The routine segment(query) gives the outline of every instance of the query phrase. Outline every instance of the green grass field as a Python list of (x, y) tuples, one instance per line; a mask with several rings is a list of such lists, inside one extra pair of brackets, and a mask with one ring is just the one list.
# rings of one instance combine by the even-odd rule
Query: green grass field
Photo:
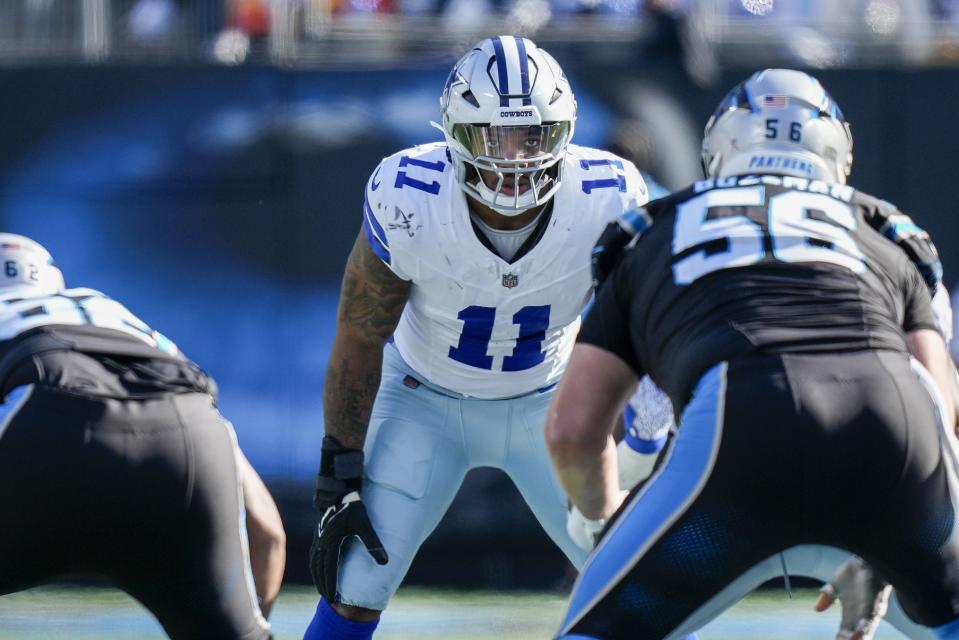
[[(395, 598), (376, 635), (376, 640), (529, 640), (551, 638), (564, 611), (565, 599), (561, 594), (530, 593), (452, 592), (418, 589), (403, 589)], [(42, 640), (66, 638), (72, 640), (119, 640), (160, 639), (165, 637), (156, 621), (137, 603), (120, 591), (97, 588), (46, 587), (0, 598), (0, 640)], [(700, 632), (701, 640), (809, 640), (834, 638), (838, 619), (838, 610), (816, 615), (811, 609), (817, 594), (813, 591), (799, 591), (791, 601), (782, 590), (755, 593)], [(313, 612), (317, 597), (310, 587), (292, 587), (284, 590), (271, 617), (277, 640), (299, 639)], [(884, 623), (876, 639), (887, 640), (905, 637)]]

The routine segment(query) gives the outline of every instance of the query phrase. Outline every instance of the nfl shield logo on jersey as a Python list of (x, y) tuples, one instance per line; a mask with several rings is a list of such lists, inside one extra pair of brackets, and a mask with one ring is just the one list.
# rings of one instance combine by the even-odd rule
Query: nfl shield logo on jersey
[(507, 288), (515, 288), (518, 284), (518, 275), (510, 273), (507, 273), (502, 275), (502, 285)]

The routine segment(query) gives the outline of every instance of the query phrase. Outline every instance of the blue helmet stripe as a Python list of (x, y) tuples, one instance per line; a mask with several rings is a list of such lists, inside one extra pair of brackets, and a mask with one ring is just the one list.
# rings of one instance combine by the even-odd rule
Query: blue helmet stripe
[(748, 84), (743, 84), (743, 93), (748, 103), (751, 112), (756, 113), (762, 111), (754, 99), (749, 88)]
[(529, 68), (529, 63), (525, 45), (525, 38), (514, 38), (517, 46), (519, 56), (522, 94), (524, 96), (522, 105), (527, 106), (532, 104), (530, 95)]
[(509, 90), (508, 73), (505, 52), (500, 37), (494, 37), (492, 40), (495, 51), (499, 82), (500, 106), (505, 107), (509, 106), (508, 98)]

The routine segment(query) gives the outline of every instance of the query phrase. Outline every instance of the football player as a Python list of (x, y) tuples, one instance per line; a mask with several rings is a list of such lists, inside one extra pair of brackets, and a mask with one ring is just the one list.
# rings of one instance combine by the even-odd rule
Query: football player
[[(904, 593), (902, 604), (915, 619), (937, 629), (922, 628), (900, 616), (893, 622), (912, 638), (956, 637), (954, 561), (957, 550), (947, 535), (929, 549), (936, 512), (949, 519), (956, 498), (948, 487), (955, 479), (955, 412), (948, 392), (953, 376), (940, 327), (951, 310), (942, 306), (938, 256), (925, 235), (891, 205), (844, 186), (851, 164), (851, 134), (839, 109), (815, 79), (795, 71), (767, 69), (733, 90), (707, 125), (703, 149), (708, 180), (649, 205), (638, 227), (654, 222), (613, 277), (617, 292), (602, 291), (580, 338), (586, 345), (561, 389), (548, 434), (575, 504), (602, 516), (620, 497), (610, 486), (611, 453), (585, 461), (583, 443), (601, 405), (595, 363), (604, 359), (610, 387), (628, 387), (628, 363), (650, 372), (684, 411), (684, 421), (659, 470), (641, 489), (607, 536), (615, 540), (619, 529), (651, 526), (648, 539), (613, 576), (609, 559), (621, 542), (605, 541), (581, 579), (563, 630), (605, 638), (622, 637), (617, 628), (648, 637), (673, 637), (700, 626), (779, 571), (828, 579), (848, 555), (836, 549), (811, 545), (817, 540), (865, 552)], [(679, 466), (693, 460), (676, 452), (704, 445), (709, 401), (717, 389), (724, 400), (714, 426), (729, 422), (718, 457), (712, 457), (700, 482), (659, 529), (637, 515), (673, 503), (666, 476), (685, 484)], [(863, 585), (839, 637), (868, 637), (889, 593), (856, 559), (843, 565), (818, 607), (825, 608), (840, 585)], [(873, 497), (865, 476), (883, 470), (884, 436), (904, 429), (909, 433), (907, 469), (937, 465), (935, 484), (902, 482)], [(807, 510), (798, 528), (789, 528), (797, 512), (789, 495), (768, 503), (768, 530), (755, 530), (751, 546), (729, 546), (729, 527), (751, 527), (747, 514), (791, 482), (805, 458), (813, 462), (793, 496), (800, 501), (811, 485), (828, 487), (811, 493), (822, 504)], [(665, 607), (656, 607), (661, 583), (683, 591), (680, 566), (661, 576), (670, 553), (711, 553), (688, 536), (705, 527), (700, 533), (728, 551), (712, 556), (702, 580)], [(875, 390), (893, 381), (906, 387), (908, 426), (899, 411), (855, 389)], [(803, 454), (804, 438), (825, 429), (821, 463)], [(857, 501), (832, 509), (852, 471), (856, 474)], [(728, 361), (729, 386), (714, 387), (716, 370), (701, 359)], [(781, 381), (762, 392), (766, 364), (776, 371), (778, 359), (787, 369)], [(791, 390), (801, 413), (776, 404), (774, 388)], [(869, 530), (859, 530), (877, 497), (892, 512), (871, 520)], [(883, 246), (882, 234), (898, 243), (919, 270), (901, 264), (905, 259)], [(931, 370), (912, 373), (902, 355), (907, 348)], [(763, 445), (737, 468), (729, 451)], [(882, 364), (888, 380), (854, 361), (873, 358)], [(628, 313), (630, 338), (609, 327), (621, 327), (621, 313)], [(783, 441), (793, 440), (788, 455), (769, 456)], [(837, 436), (861, 432), (850, 448)], [(806, 426), (799, 432), (781, 427), (793, 419)], [(737, 489), (733, 485), (751, 477), (762, 482)], [(790, 471), (759, 468), (770, 460)], [(702, 374), (694, 394), (688, 376)], [(924, 500), (937, 501), (918, 513), (915, 505)], [(717, 521), (716, 500), (728, 502)], [(941, 301), (930, 305), (930, 288)], [(763, 554), (779, 544), (784, 552)], [(614, 244), (624, 238), (613, 228)], [(752, 381), (733, 385), (740, 375)]]
[(0, 501), (5, 507), (0, 532), (0, 595), (19, 591), (64, 574), (84, 573), (105, 577), (149, 608), (171, 638), (270, 638), (270, 628), (265, 618), (279, 590), (285, 564), (285, 536), (277, 508), (262, 481), (238, 448), (232, 425), (216, 409), (216, 384), (169, 341), (114, 300), (90, 288), (65, 288), (62, 274), (47, 251), (32, 239), (0, 232), (0, 414)]
[(608, 152), (571, 144), (576, 122), (576, 100), (562, 69), (552, 57), (525, 37), (501, 36), (480, 41), (452, 68), (439, 104), (445, 141), (406, 149), (383, 160), (367, 182), (361, 229), (345, 268), (336, 335), (325, 384), (325, 431), (315, 501), (322, 514), (311, 551), (311, 573), (322, 596), (306, 638), (369, 638), (418, 549), (445, 513), (470, 468), (498, 467), (510, 477), (548, 534), (578, 568), (587, 554), (566, 533), (566, 497), (550, 464), (543, 435), (545, 412), (571, 351), (583, 309), (591, 296), (590, 251), (605, 224), (647, 201), (645, 184), (633, 164)]
[[(827, 584), (816, 610), (825, 610), (842, 593), (843, 617), (842, 630), (851, 634), (860, 628), (861, 640), (869, 640), (875, 631), (881, 612), (885, 612), (889, 594), (884, 583), (877, 582), (870, 568), (857, 558), (847, 561), (847, 556), (836, 549), (801, 547), (765, 565), (765, 571), (757, 571), (749, 589), (782, 572), (784, 567), (793, 573), (822, 580)], [(631, 490), (651, 473), (668, 434), (675, 431), (672, 402), (646, 375), (625, 409), (626, 436), (617, 448), (620, 489)], [(948, 292), (942, 281), (942, 267), (938, 252), (929, 235), (908, 216), (891, 206), (870, 209), (864, 221), (902, 249), (919, 271), (929, 289), (937, 327), (949, 345), (953, 334), (953, 314)], [(599, 289), (621, 257), (624, 249), (652, 221), (640, 212), (628, 212), (622, 218), (607, 225), (593, 252), (594, 285)], [(931, 632), (914, 624), (903, 613), (895, 598), (887, 620), (912, 638), (932, 638)], [(579, 512), (571, 511), (570, 526), (577, 531), (596, 531), (597, 523), (583, 522)], [(716, 112), (714, 119), (728, 111), (731, 99), (727, 97)], [(765, 116), (780, 116), (778, 108), (765, 111)], [(704, 164), (713, 157), (704, 147)], [(834, 583), (843, 583), (845, 588), (829, 587)], [(757, 121), (764, 115), (761, 109), (757, 111)], [(738, 95), (738, 88), (729, 95)]]

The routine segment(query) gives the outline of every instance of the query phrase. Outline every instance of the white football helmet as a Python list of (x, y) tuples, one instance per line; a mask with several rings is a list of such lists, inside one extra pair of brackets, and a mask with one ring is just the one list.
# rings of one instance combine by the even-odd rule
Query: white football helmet
[(702, 147), (702, 158), (705, 175), (711, 178), (760, 173), (788, 175), (844, 184), (851, 170), (853, 141), (850, 128), (838, 106), (817, 80), (806, 73), (785, 69), (767, 69), (756, 73), (733, 89), (719, 105), (706, 125)]
[(52, 294), (66, 288), (62, 273), (55, 263), (51, 255), (43, 246), (31, 239), (24, 236), (10, 233), (0, 233), (0, 292), (17, 287), (28, 287), (42, 293)]
[(557, 192), (562, 179), (562, 160), (574, 131), (577, 105), (568, 81), (557, 62), (528, 39), (511, 36), (498, 36), (481, 41), (457, 62), (450, 74), (440, 100), (442, 125), (437, 125), (444, 133), (459, 184), (467, 194), (504, 215), (513, 216), (546, 202)]

